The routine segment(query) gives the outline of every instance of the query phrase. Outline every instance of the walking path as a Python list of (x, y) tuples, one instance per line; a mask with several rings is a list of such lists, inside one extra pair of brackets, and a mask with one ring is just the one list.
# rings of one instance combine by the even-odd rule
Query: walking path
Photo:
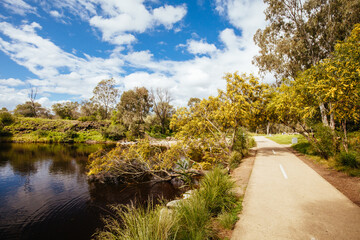
[(324, 179), (284, 147), (264, 137), (256, 137), (258, 150), (253, 169), (244, 199), (244, 208), (239, 221), (236, 225), (232, 236), (233, 240), (256, 240), (273, 239), (280, 240), (284, 239), (335, 240), (360, 240), (360, 208), (352, 202)]

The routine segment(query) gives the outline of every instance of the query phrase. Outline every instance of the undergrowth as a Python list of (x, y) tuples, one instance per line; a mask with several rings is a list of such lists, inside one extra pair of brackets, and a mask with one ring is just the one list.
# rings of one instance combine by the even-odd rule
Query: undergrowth
[(228, 229), (232, 229), (238, 219), (238, 215), (242, 208), (242, 203), (241, 199), (237, 198), (234, 193), (234, 184), (225, 170), (220, 168), (215, 168), (206, 175), (202, 180), (199, 188), (193, 192), (190, 198), (182, 200), (173, 210), (169, 210), (162, 205), (155, 205), (149, 204), (147, 208), (136, 208), (132, 206), (117, 206), (113, 207), (117, 216), (116, 218), (104, 218), (105, 228), (94, 235), (95, 239), (135, 239), (139, 240), (162, 239), (200, 240), (209, 239), (219, 239), (218, 232), (219, 228), (215, 230), (212, 223), (215, 221), (224, 228)]

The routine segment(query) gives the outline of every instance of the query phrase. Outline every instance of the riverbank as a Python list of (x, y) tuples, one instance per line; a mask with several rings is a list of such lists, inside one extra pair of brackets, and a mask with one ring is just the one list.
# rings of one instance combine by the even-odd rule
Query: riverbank
[(32, 118), (19, 117), (15, 118), (15, 122), (8, 126), (5, 126), (2, 132), (0, 139), (1, 142), (16, 142), (39, 143), (102, 143), (115, 142), (105, 138), (102, 133), (102, 130), (110, 126), (110, 121), (85, 121), (54, 119)]

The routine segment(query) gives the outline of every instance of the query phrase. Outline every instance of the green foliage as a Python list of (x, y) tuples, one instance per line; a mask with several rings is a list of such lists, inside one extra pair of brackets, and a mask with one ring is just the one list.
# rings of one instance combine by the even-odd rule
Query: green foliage
[(99, 106), (98, 108), (98, 112), (99, 112), (102, 119), (108, 119), (110, 116), (110, 114), (116, 103), (119, 92), (119, 90), (115, 88), (115, 81), (113, 78), (109, 79), (100, 81), (94, 89), (93, 92), (94, 96), (91, 99), (92, 103)]
[(229, 211), (224, 211), (220, 213), (217, 217), (217, 220), (223, 228), (228, 229), (233, 229), (236, 223), (239, 219), (238, 215), (242, 210), (242, 199), (240, 199), (236, 204), (236, 206)]
[(124, 138), (125, 138), (126, 129), (124, 126), (120, 125), (115, 125), (113, 124), (108, 127), (105, 127), (101, 129), (101, 133), (104, 138), (116, 141), (120, 140)]
[(175, 215), (168, 211), (164, 211), (162, 206), (154, 206), (153, 204), (149, 204), (147, 208), (140, 207), (136, 208), (133, 204), (125, 207), (121, 206), (113, 206), (112, 208), (117, 217), (118, 218), (106, 218), (103, 220), (105, 224), (105, 230), (99, 231), (94, 235), (95, 239), (108, 239), (131, 240), (166, 240), (175, 239), (177, 229), (174, 227), (177, 222)]
[(313, 148), (320, 149), (319, 154), (326, 159), (329, 157), (334, 155), (337, 149), (336, 148), (336, 141), (334, 141), (334, 135), (335, 133), (328, 127), (321, 124), (318, 124), (314, 126), (314, 136), (316, 139), (316, 141), (310, 143), (315, 147)]
[(219, 213), (224, 210), (228, 211), (233, 207), (236, 202), (236, 198), (234, 193), (232, 191), (234, 187), (234, 183), (231, 179), (231, 177), (227, 174), (226, 170), (217, 167), (205, 175), (200, 184), (200, 189), (198, 194), (204, 199), (205, 199), (205, 203), (211, 214), (215, 215)]
[(28, 101), (23, 104), (21, 104), (17, 105), (14, 111), (14, 114), (19, 116), (28, 117), (49, 117), (50, 114), (49, 114), (48, 110), (42, 107), (40, 103)]
[[(232, 191), (233, 183), (230, 179), (229, 175), (219, 168), (216, 168), (207, 174), (205, 178), (201, 180), (201, 184), (199, 189), (194, 191), (189, 198), (180, 202), (173, 210), (149, 204), (147, 208), (130, 206), (114, 206), (113, 209), (116, 217), (108, 218), (104, 219), (105, 226), (104, 230), (98, 232), (93, 236), (97, 239), (138, 239), (155, 240), (159, 239), (163, 240), (168, 239), (191, 240), (217, 239), (216, 234), (212, 228), (212, 217), (218, 221), (225, 227), (231, 229), (238, 218), (237, 217), (242, 208), (242, 201), (235, 198)], [(207, 192), (211, 197), (206, 196)]]
[(336, 160), (339, 165), (342, 166), (353, 168), (360, 168), (360, 164), (359, 157), (360, 155), (355, 152), (341, 152), (336, 156)]
[(6, 111), (0, 111), (0, 125), (5, 126), (13, 124), (15, 122), (15, 118), (12, 115), (12, 114)]
[(195, 194), (185, 201), (180, 202), (180, 203), (176, 210), (176, 214), (178, 215), (179, 222), (178, 220), (179, 229), (178, 232), (177, 239), (186, 240), (198, 240), (209, 239), (212, 234), (210, 230), (210, 221), (211, 213), (208, 208), (207, 201), (201, 194)]
[(95, 122), (84, 122), (72, 120), (64, 120), (56, 119), (58, 120), (37, 118), (26, 118), (18, 117), (13, 124), (5, 127), (4, 131), (6, 131), (12, 136), (8, 140), (24, 142), (43, 142), (49, 143), (68, 142), (105, 141), (100, 132), (100, 129), (109, 126), (108, 122), (101, 121)]
[(55, 113), (58, 116), (62, 119), (69, 119), (69, 120), (78, 118), (79, 114), (78, 110), (79, 108), (79, 104), (76, 102), (65, 102), (63, 103), (57, 103), (52, 105), (52, 109)]
[(238, 167), (242, 161), (243, 156), (242, 155), (242, 154), (237, 151), (233, 151), (230, 156), (228, 160), (228, 164), (230, 168), (230, 169), (234, 169)]
[(301, 153), (309, 155), (315, 155), (316, 153), (312, 146), (309, 142), (303, 142), (296, 144), (292, 146), (292, 148)]

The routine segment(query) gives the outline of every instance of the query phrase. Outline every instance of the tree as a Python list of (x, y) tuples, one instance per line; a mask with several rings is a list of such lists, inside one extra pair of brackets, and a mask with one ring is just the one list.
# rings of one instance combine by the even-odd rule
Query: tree
[(62, 119), (77, 119), (79, 116), (79, 111), (78, 113), (79, 108), (79, 104), (76, 102), (66, 102), (62, 103), (57, 103), (52, 105), (52, 109), (55, 113), (57, 115)]
[[(326, 121), (328, 116), (330, 120), (330, 125), (325, 125), (323, 129), (328, 128), (332, 131), (333, 145), (333, 149), (337, 150), (337, 139), (341, 138), (345, 152), (348, 151), (346, 123), (348, 120), (356, 122), (360, 120), (360, 52), (360, 24), (357, 24), (349, 37), (343, 42), (339, 42), (336, 46), (331, 58), (325, 59), (314, 66), (303, 72), (293, 81), (284, 82), (279, 88), (275, 96), (269, 106), (270, 111), (274, 111), (281, 122), (293, 128), (298, 132), (304, 135), (323, 156), (327, 158), (329, 154), (324, 149), (321, 142), (316, 138), (315, 123), (322, 122), (323, 116), (318, 107), (321, 102), (323, 104), (326, 114)], [(336, 125), (340, 127), (343, 131), (343, 136), (336, 136)]]
[[(254, 62), (259, 66), (261, 72), (270, 72), (274, 74), (278, 82), (285, 78), (295, 79), (298, 73), (314, 66), (322, 59), (329, 57), (334, 48), (336, 42), (344, 39), (349, 35), (354, 24), (360, 22), (360, 2), (356, 0), (308, 0), (304, 1), (298, 0), (263, 0), (269, 5), (265, 12), (266, 19), (270, 24), (263, 30), (258, 30), (254, 37), (254, 41), (260, 48), (260, 54), (254, 58)], [(324, 126), (329, 126), (325, 103), (319, 102), (319, 107), (322, 121)]]
[(241, 127), (248, 127), (255, 117), (260, 116), (265, 94), (268, 87), (266, 84), (260, 84), (258, 79), (251, 75), (241, 75), (235, 74), (226, 74), (225, 78), (227, 83), (226, 87), (226, 91), (219, 90), (218, 96), (202, 100), (198, 103), (188, 108), (179, 108), (171, 120), (171, 128), (178, 131), (177, 137), (185, 139), (187, 141), (197, 139), (208, 139), (207, 144), (214, 146), (221, 152), (226, 155), (230, 154), (238, 137)]
[(159, 88), (154, 91), (155, 90), (151, 90), (151, 100), (153, 105), (152, 109), (155, 114), (160, 122), (161, 126), (161, 133), (164, 134), (166, 133), (166, 130), (169, 126), (171, 117), (174, 112), (173, 106), (169, 103), (173, 100), (172, 99), (168, 90)]
[(144, 119), (149, 113), (150, 109), (152, 106), (149, 91), (144, 87), (139, 88), (137, 87), (132, 90), (129, 90), (122, 93), (120, 101), (117, 108), (121, 114), (122, 119), (124, 123), (128, 126), (135, 122), (140, 124), (144, 123)]
[(94, 96), (91, 99), (94, 103), (99, 105), (99, 107), (100, 113), (103, 119), (108, 119), (110, 115), (110, 113), (114, 107), (116, 103), (119, 93), (118, 89), (115, 88), (115, 81), (112, 77), (111, 79), (105, 80), (100, 81), (94, 89), (93, 92)]
[(266, 19), (270, 24), (263, 30), (258, 30), (254, 37), (254, 41), (260, 48), (260, 54), (254, 58), (254, 62), (259, 66), (261, 72), (269, 72), (274, 73), (278, 81), (284, 78), (295, 78), (298, 72), (303, 71), (313, 66), (322, 59), (329, 57), (337, 41), (345, 39), (350, 33), (353, 25), (360, 22), (360, 2), (356, 0), (263, 0), (268, 6), (265, 11)]
[(49, 113), (47, 109), (42, 107), (40, 103), (29, 101), (28, 101), (23, 104), (21, 104), (17, 105), (14, 111), (15, 115), (21, 115), (25, 117), (49, 117), (50, 114)]

